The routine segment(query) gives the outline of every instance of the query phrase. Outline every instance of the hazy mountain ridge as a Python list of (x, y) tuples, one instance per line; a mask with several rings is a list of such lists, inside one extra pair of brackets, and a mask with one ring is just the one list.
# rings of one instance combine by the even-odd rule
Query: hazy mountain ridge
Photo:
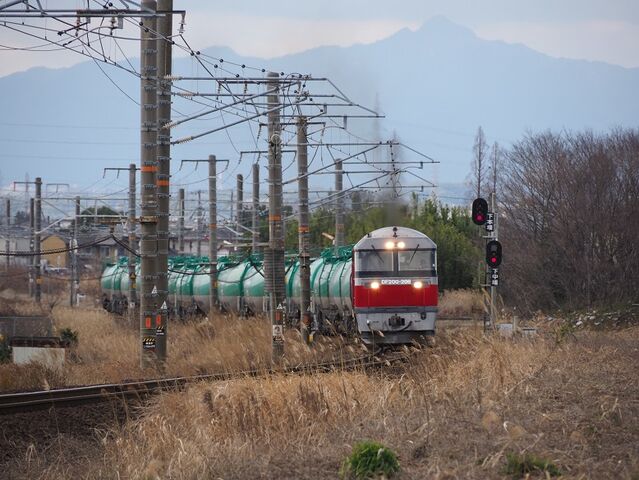
[[(323, 47), (268, 60), (238, 56), (226, 47), (206, 48), (202, 52), (212, 56), (284, 72), (312, 73), (314, 77), (328, 76), (355, 101), (374, 108), (377, 94), (380, 110), (386, 114), (383, 134), (388, 138), (395, 129), (401, 140), (439, 160), (441, 164), (423, 172), (437, 182), (464, 182), (470, 161), (473, 136), (478, 125), (482, 125), (489, 139), (506, 144), (521, 137), (526, 130), (585, 129), (605, 130), (615, 126), (637, 127), (639, 69), (628, 69), (600, 62), (552, 58), (521, 45), (480, 39), (472, 31), (436, 16), (415, 32), (405, 29), (376, 43), (346, 47)], [(114, 87), (92, 61), (59, 70), (38, 68), (0, 78), (4, 93), (0, 101), (5, 120), (0, 140), (4, 154), (1, 169), (5, 182), (23, 177), (25, 169), (54, 181), (67, 181), (86, 184), (96, 179), (104, 166), (121, 166), (138, 159), (138, 107)], [(224, 134), (174, 148), (174, 158), (204, 157), (210, 153), (236, 156)], [(135, 99), (139, 96), (138, 79), (125, 72), (103, 67), (114, 82)], [(189, 58), (175, 59), (174, 72), (205, 72)], [(61, 177), (55, 163), (65, 158), (74, 159), (88, 158)], [(175, 137), (206, 129), (210, 123), (199, 121), (173, 133)], [(250, 143), (251, 137), (234, 130), (230, 133), (239, 144)], [(74, 125), (82, 128), (20, 126), (19, 124)], [(93, 125), (106, 125), (117, 128), (98, 130), (86, 128)]]

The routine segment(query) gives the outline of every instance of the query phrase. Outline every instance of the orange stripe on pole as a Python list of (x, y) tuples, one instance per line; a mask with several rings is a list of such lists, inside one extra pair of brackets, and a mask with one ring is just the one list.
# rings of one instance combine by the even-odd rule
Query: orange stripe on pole
[(279, 215), (269, 215), (268, 217), (269, 221), (279, 221), (281, 220), (281, 216)]
[(147, 329), (151, 328), (151, 317), (145, 317), (145, 326)]
[(298, 232), (303, 233), (308, 233), (309, 231), (309, 227), (308, 227), (303, 226), (298, 228)]
[(217, 228), (217, 224), (209, 224), (209, 227), (212, 228)]
[(167, 180), (159, 180), (156, 182), (157, 186), (169, 186), (169, 183), (171, 183)]
[(141, 172), (157, 172), (157, 166), (142, 166), (141, 168)]

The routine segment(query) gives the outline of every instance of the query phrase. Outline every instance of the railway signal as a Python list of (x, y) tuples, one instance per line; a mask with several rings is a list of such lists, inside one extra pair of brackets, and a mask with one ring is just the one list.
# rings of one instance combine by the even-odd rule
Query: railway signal
[(492, 240), (486, 244), (486, 261), (490, 268), (498, 268), (502, 261), (502, 248), (501, 243), (497, 240)]
[(483, 198), (478, 198), (473, 201), (472, 208), (472, 218), (473, 222), (477, 225), (484, 225), (486, 222), (488, 214), (488, 205), (487, 201)]

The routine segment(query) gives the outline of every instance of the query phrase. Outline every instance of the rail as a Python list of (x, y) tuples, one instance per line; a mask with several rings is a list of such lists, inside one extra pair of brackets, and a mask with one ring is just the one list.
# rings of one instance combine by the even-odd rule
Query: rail
[(92, 404), (112, 400), (122, 400), (139, 399), (155, 393), (180, 390), (189, 384), (202, 381), (223, 381), (277, 374), (304, 374), (351, 370), (359, 368), (368, 369), (390, 366), (395, 363), (407, 360), (410, 354), (404, 352), (393, 352), (393, 354), (379, 357), (379, 351), (365, 356), (328, 362), (298, 365), (282, 368), (258, 369), (235, 372), (228, 372), (180, 377), (155, 379), (142, 381), (94, 385), (27, 392), (0, 394), (0, 415), (57, 407)]

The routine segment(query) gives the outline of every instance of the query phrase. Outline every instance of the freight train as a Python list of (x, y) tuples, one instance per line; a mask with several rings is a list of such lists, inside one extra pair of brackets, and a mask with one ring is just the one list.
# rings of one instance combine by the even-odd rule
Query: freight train
[[(333, 330), (343, 333), (358, 333), (365, 343), (378, 345), (403, 344), (425, 340), (434, 335), (438, 296), (437, 247), (429, 237), (413, 229), (397, 226), (380, 228), (369, 233), (353, 246), (325, 250), (310, 264), (311, 306), (316, 328), (321, 331)], [(261, 255), (249, 255), (244, 257), (227, 256), (218, 258), (218, 296), (220, 308), (243, 315), (259, 314), (268, 308), (265, 294)], [(169, 263), (169, 282), (168, 307), (177, 315), (201, 312), (208, 313), (210, 284), (208, 257), (173, 257)], [(121, 314), (127, 309), (129, 280), (126, 257), (119, 262), (106, 266), (101, 281), (104, 309)], [(286, 268), (286, 290), (288, 319), (299, 319), (300, 277), (297, 258), (288, 258)]]

